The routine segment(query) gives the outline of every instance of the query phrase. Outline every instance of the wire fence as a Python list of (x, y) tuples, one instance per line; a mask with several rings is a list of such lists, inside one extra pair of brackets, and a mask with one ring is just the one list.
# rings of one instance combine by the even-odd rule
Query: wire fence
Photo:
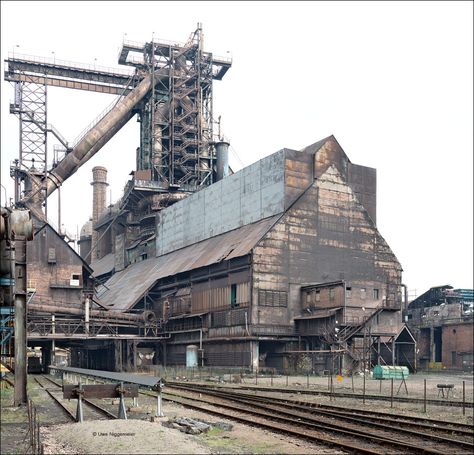
[(238, 367), (198, 367), (170, 366), (166, 367), (155, 365), (140, 368), (142, 373), (151, 373), (168, 381), (201, 382), (255, 386), (273, 389), (286, 389), (298, 392), (325, 396), (331, 401), (343, 399), (353, 399), (364, 404), (371, 401), (384, 402), (392, 408), (396, 406), (406, 408), (414, 406), (420, 411), (426, 413), (428, 407), (435, 408), (457, 408), (462, 415), (466, 416), (466, 409), (470, 409), (471, 415), (474, 405), (474, 388), (472, 380), (465, 380), (462, 375), (457, 377), (437, 375), (433, 378), (428, 375), (410, 375), (406, 377), (383, 379), (374, 379), (371, 374), (358, 373), (345, 375), (332, 374), (328, 371), (323, 374), (292, 374), (278, 373), (276, 369), (268, 367), (255, 372), (248, 368)]

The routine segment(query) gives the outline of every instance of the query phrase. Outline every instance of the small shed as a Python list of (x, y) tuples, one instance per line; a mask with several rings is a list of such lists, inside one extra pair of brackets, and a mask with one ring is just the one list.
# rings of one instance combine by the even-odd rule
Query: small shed
[(404, 379), (408, 378), (409, 374), (409, 369), (405, 366), (388, 366), (376, 365), (373, 370), (373, 379)]

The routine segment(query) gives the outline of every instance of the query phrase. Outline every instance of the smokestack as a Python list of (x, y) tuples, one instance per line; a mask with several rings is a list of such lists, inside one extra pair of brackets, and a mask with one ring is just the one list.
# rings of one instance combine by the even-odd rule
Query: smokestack
[(221, 180), (229, 175), (228, 151), (230, 143), (221, 141), (215, 143), (216, 155), (216, 181)]
[(108, 185), (107, 180), (107, 170), (105, 167), (97, 166), (92, 169), (93, 177), (91, 184), (93, 187), (93, 205), (92, 228), (92, 248), (95, 248), (93, 252), (92, 257), (99, 259), (99, 251), (97, 247), (98, 234), (93, 227), (98, 220), (100, 215), (106, 206), (106, 190)]

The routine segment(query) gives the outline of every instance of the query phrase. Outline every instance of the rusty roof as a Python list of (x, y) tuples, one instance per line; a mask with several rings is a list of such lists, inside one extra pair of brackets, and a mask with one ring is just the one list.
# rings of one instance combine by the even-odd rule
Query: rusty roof
[(96, 277), (106, 274), (110, 272), (114, 269), (115, 263), (115, 257), (113, 253), (109, 253), (102, 258), (91, 263), (91, 267), (94, 271), (92, 275)]
[(110, 310), (126, 311), (132, 308), (142, 297), (159, 279), (234, 258), (244, 256), (250, 252), (278, 219), (281, 215), (276, 215), (251, 224), (245, 225), (239, 228), (161, 256), (145, 260), (132, 265), (125, 269), (113, 275), (99, 290), (98, 298), (101, 304), (107, 306)]

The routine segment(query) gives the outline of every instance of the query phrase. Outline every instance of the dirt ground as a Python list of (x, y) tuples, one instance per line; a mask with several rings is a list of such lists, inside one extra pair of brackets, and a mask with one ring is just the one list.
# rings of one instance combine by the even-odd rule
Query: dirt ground
[[(165, 401), (164, 406), (165, 417), (156, 419), (153, 423), (143, 414), (152, 415), (155, 405), (154, 400), (140, 396), (139, 401), (139, 409), (145, 412), (140, 413), (130, 412), (128, 421), (95, 420), (79, 424), (75, 423), (50, 426), (42, 430), (43, 439), (46, 454), (70, 454), (74, 453), (95, 454), (125, 454), (129, 453), (152, 454), (262, 454), (319, 454), (328, 453), (328, 449), (322, 446), (318, 446), (256, 428), (206, 414), (202, 412), (187, 409), (179, 405)], [(177, 417), (184, 417), (202, 420), (211, 424), (211, 430), (199, 435), (189, 435), (172, 428), (164, 427), (162, 423)], [(231, 424), (233, 428), (228, 431), (212, 426), (215, 422)], [(110, 404), (109, 409), (114, 408)]]

